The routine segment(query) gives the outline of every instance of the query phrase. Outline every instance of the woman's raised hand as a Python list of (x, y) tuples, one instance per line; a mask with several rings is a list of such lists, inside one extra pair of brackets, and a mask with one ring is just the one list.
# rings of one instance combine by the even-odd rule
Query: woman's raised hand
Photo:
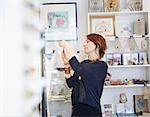
[(63, 40), (59, 42), (59, 46), (63, 48), (66, 48), (70, 45), (65, 41)]

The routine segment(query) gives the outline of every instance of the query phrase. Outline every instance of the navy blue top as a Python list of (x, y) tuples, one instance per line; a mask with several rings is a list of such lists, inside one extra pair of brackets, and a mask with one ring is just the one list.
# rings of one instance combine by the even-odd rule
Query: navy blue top
[[(73, 88), (72, 91), (71, 100), (72, 98), (72, 103), (73, 107), (76, 103), (83, 103), (96, 108), (100, 109), (100, 100), (102, 93), (103, 89), (104, 81), (106, 77), (107, 71), (108, 66), (107, 65), (104, 61), (96, 61), (91, 63), (89, 60), (84, 60), (83, 62), (79, 63), (75, 56), (69, 60), (69, 62), (71, 66), (74, 71), (74, 75), (67, 79), (66, 81), (69, 88)], [(81, 79), (78, 77), (81, 76)]]

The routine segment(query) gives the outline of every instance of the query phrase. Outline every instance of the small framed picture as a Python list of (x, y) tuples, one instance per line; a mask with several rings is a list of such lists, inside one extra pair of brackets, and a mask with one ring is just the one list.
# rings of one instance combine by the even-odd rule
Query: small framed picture
[(131, 103), (125, 103), (125, 110), (126, 114), (133, 114), (134, 113), (134, 109)]
[(88, 0), (88, 11), (91, 12), (103, 12), (104, 10), (104, 4), (103, 0)]
[(148, 112), (148, 104), (147, 100), (144, 99), (144, 95), (133, 95), (134, 105), (134, 107), (135, 113), (144, 112)]
[(90, 27), (89, 32), (92, 33), (96, 33), (106, 36), (114, 36), (115, 34), (114, 23), (115, 19), (114, 16), (93, 16), (91, 15), (89, 19), (90, 21), (90, 25), (89, 23)]
[(130, 53), (124, 53), (123, 56), (123, 65), (128, 65), (128, 61), (130, 61)]
[(134, 53), (130, 54), (131, 56), (130, 61), (134, 62), (136, 66), (138, 63), (139, 65), (138, 57), (138, 53)]
[(104, 116), (109, 117), (113, 115), (114, 114), (113, 109), (113, 104), (104, 104), (103, 106), (103, 110)]
[(133, 23), (132, 22), (128, 20), (129, 21), (123, 20), (119, 21), (118, 20), (116, 27), (116, 35), (123, 36), (129, 36), (133, 35)]
[(120, 11), (119, 10), (120, 4), (120, 0), (104, 0), (105, 7), (105, 11), (108, 12)]
[(122, 55), (120, 54), (113, 54), (113, 57), (114, 65), (121, 65), (122, 63)]
[(124, 114), (125, 112), (125, 104), (123, 103), (118, 103), (120, 104), (116, 104), (116, 113), (119, 114)]
[(146, 63), (147, 63), (147, 53), (145, 52), (140, 52), (139, 55), (139, 64), (142, 65)]
[(108, 65), (114, 65), (113, 56), (113, 54), (107, 54), (106, 57), (106, 61)]

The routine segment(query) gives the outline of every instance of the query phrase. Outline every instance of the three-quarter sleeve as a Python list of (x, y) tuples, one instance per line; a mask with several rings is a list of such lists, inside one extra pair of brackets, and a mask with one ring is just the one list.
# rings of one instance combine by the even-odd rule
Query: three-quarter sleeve
[(77, 74), (82, 75), (84, 72), (84, 66), (81, 64), (79, 62), (75, 56), (73, 56), (69, 61), (69, 63), (72, 68)]

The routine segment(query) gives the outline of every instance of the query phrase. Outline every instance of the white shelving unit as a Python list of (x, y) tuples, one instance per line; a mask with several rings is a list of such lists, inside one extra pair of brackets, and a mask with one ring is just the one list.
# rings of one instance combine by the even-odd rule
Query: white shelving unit
[[(109, 43), (115, 41), (115, 39), (116, 35), (119, 39), (126, 38), (130, 38), (130, 36), (134, 37), (135, 39), (140, 41), (140, 40), (142, 37), (142, 35), (135, 35), (133, 32), (128, 35), (121, 35), (119, 28), (120, 22), (126, 22), (133, 25), (133, 23), (139, 19), (145, 21), (145, 33), (144, 38), (149, 38), (150, 24), (150, 15), (149, 11), (146, 7), (146, 0), (143, 0), (143, 10), (141, 11), (127, 11), (113, 12), (94, 12), (88, 13), (88, 33), (94, 33), (96, 32), (92, 32), (94, 28), (92, 26), (93, 24), (91, 20), (92, 20), (92, 18), (102, 18), (113, 17), (114, 19), (114, 23), (113, 21), (115, 32), (114, 30), (114, 35), (109, 36), (105, 35), (104, 36), (106, 40), (107, 43)], [(133, 79), (150, 80), (150, 44), (150, 39), (147, 40), (149, 46), (148, 49), (144, 52), (146, 52), (148, 56), (147, 55), (148, 62), (149, 64), (137, 65), (113, 65), (108, 67), (108, 72), (111, 73), (113, 81), (114, 80), (120, 79), (122, 80), (126, 79), (130, 80)], [(119, 103), (119, 94), (121, 93), (125, 93), (127, 97), (128, 101), (128, 103), (131, 103), (133, 107), (133, 95), (142, 95), (144, 90), (144, 85), (140, 84), (134, 84), (132, 85), (118, 85), (108, 86), (104, 86), (104, 90), (101, 101), (102, 104), (112, 104), (114, 105)], [(125, 48), (121, 51), (114, 51), (114, 50), (106, 52), (106, 56), (108, 54), (117, 54), (119, 53), (123, 55), (125, 53), (139, 53), (143, 51), (139, 49), (135, 51), (126, 51), (126, 48)], [(126, 2), (122, 0), (121, 6), (127, 7), (124, 6), (124, 2)], [(120, 41), (124, 48), (125, 47), (122, 40)], [(150, 93), (150, 84), (148, 84), (149, 90)], [(112, 44), (110, 45), (107, 46), (112, 46)], [(98, 19), (97, 20), (98, 23)]]
[[(144, 87), (144, 85), (142, 84), (137, 84), (133, 85), (120, 85), (108, 86), (104, 86), (105, 89), (114, 88), (137, 88)], [(150, 87), (150, 85), (148, 85), (146, 86)]]

